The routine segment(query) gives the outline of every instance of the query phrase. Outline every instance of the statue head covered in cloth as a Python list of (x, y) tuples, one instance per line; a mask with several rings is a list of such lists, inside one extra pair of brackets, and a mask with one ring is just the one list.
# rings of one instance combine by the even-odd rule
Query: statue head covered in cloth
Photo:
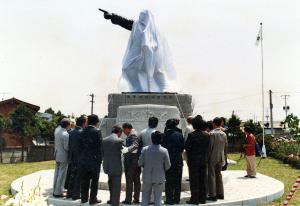
[(122, 74), (119, 86), (121, 91), (128, 92), (177, 92), (176, 72), (174, 68), (169, 48), (167, 42), (159, 32), (155, 23), (152, 13), (147, 10), (145, 10), (140, 13), (138, 20), (132, 22), (131, 34), (123, 60), (122, 67)]

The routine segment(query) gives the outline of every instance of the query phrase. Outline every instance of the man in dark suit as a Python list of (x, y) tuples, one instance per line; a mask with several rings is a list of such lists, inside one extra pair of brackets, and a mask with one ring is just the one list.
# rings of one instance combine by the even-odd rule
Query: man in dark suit
[(193, 204), (197, 205), (206, 203), (207, 189), (207, 158), (208, 154), (209, 138), (210, 138), (209, 133), (205, 131), (207, 127), (206, 123), (199, 114), (192, 121), (193, 128), (196, 130), (190, 133), (189, 133), (185, 144), (185, 148), (187, 153), (188, 161), (187, 160), (189, 171), (191, 198), (186, 202), (189, 204)]
[(121, 203), (127, 204), (131, 204), (132, 200), (132, 196), (133, 190), (134, 188), (134, 196), (133, 194), (134, 201), (132, 201), (138, 205), (139, 201), (141, 185), (140, 179), (141, 169), (138, 165), (138, 161), (139, 157), (142, 147), (142, 142), (141, 138), (137, 137), (136, 133), (130, 123), (123, 123), (122, 128), (124, 133), (127, 137), (125, 142), (125, 146), (127, 146), (121, 151), (124, 155), (124, 165), (126, 181), (126, 195), (125, 200)]
[(166, 123), (166, 128), (165, 135), (164, 137), (161, 145), (167, 149), (168, 151), (171, 163), (171, 168), (167, 171), (166, 172), (166, 180), (165, 189), (166, 199), (165, 204), (180, 204), (181, 185), (183, 165), (182, 153), (184, 149), (184, 139), (182, 133), (178, 132), (176, 128), (177, 122), (173, 119), (169, 119)]
[[(101, 131), (98, 129), (99, 125), (99, 119), (97, 115), (88, 115), (88, 127), (83, 130), (81, 134), (80, 141), (79, 141), (81, 149), (79, 160), (79, 167), (81, 183), (81, 203), (86, 203), (89, 201), (90, 204), (102, 203), (100, 202), (102, 201), (97, 199), (98, 187), (98, 183), (100, 170), (102, 159), (102, 140)], [(90, 198), (89, 195), (89, 188), (90, 190)]]
[(109, 136), (104, 138), (103, 141), (103, 167), (104, 171), (108, 176), (108, 182), (110, 194), (110, 198), (108, 202), (107, 203), (112, 205), (113, 206), (119, 206), (120, 198), (121, 185), (122, 167), (121, 152), (123, 145), (123, 141), (119, 138), (122, 134), (122, 129), (120, 126), (116, 125), (112, 127), (112, 134)]
[(81, 115), (80, 117), (76, 119), (76, 126), (69, 134), (69, 152), (70, 168), (67, 169), (70, 170), (70, 174), (68, 187), (67, 196), (68, 198), (72, 198), (73, 200), (80, 199), (80, 179), (78, 171), (78, 162), (80, 151), (80, 144), (79, 146), (80, 137), (82, 130), (87, 127), (87, 116), (85, 115)]

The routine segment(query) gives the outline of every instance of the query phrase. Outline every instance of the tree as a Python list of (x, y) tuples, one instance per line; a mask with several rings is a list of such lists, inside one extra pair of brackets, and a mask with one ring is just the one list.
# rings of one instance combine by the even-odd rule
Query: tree
[(227, 124), (228, 128), (227, 132), (229, 137), (231, 137), (235, 139), (238, 138), (238, 139), (242, 137), (243, 135), (243, 133), (241, 129), (241, 121), (238, 116), (233, 113), (231, 117), (228, 119)]
[(55, 112), (51, 107), (47, 109), (43, 112), (46, 113), (50, 114), (55, 115)]
[(226, 123), (226, 125), (228, 128), (226, 134), (227, 132), (228, 140), (228, 144), (229, 148), (228, 149), (229, 151), (234, 150), (235, 152), (238, 151), (242, 151), (242, 147), (241, 146), (243, 142), (243, 133), (241, 130), (241, 121), (238, 116), (233, 113), (232, 114), (231, 116)]
[(49, 121), (39, 117), (36, 117), (35, 119), (36, 123), (36, 127), (37, 127), (39, 132), (39, 136), (45, 141), (45, 143), (50, 140), (53, 140), (54, 132), (56, 126), (56, 122), (52, 120), (53, 121)]
[(15, 111), (11, 113), (10, 117), (12, 122), (12, 129), (15, 133), (19, 134), (21, 138), (22, 150), (22, 154), (21, 161), (24, 161), (24, 154), (25, 138), (33, 137), (34, 136), (38, 134), (38, 130), (35, 126), (36, 121), (33, 112), (24, 105), (19, 105), (15, 110)]
[(262, 128), (259, 122), (254, 122), (253, 120), (249, 120), (244, 124), (245, 128), (247, 126), (251, 128), (253, 132), (254, 135), (257, 135), (262, 133)]
[(6, 121), (4, 117), (0, 116), (0, 135), (7, 127)]
[(39, 137), (44, 140), (45, 145), (44, 148), (44, 160), (46, 160), (47, 148), (47, 143), (54, 140), (54, 131), (56, 126), (56, 122), (52, 121), (54, 120), (50, 121), (46, 120), (40, 117), (36, 116), (35, 122), (36, 120), (36, 126), (39, 132)]
[(290, 133), (294, 139), (299, 140), (300, 140), (300, 134), (299, 121), (300, 121), (298, 117), (295, 115), (291, 114), (287, 116), (284, 122), (285, 125), (286, 123), (289, 129)]

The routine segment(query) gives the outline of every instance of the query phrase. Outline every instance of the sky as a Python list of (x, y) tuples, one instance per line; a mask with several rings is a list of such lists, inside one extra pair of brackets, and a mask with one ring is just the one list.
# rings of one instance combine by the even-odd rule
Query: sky
[(107, 115), (108, 93), (119, 93), (118, 84), (121, 73), (121, 66), (130, 32), (105, 20), (98, 10), (100, 8), (119, 14), (130, 19), (137, 19), (140, 11), (147, 9), (152, 11), (159, 30), (166, 38), (170, 47), (180, 86), (180, 93), (192, 94), (195, 106), (194, 113), (203, 115), (207, 120), (217, 116), (229, 117), (233, 111), (243, 119), (262, 119), (261, 88), (261, 57), (260, 48), (254, 45), (259, 28), (259, 23), (263, 22), (265, 109), (267, 116), (269, 101), (268, 90), (273, 90), (274, 120), (282, 120), (285, 116), (283, 109), (284, 101), (280, 95), (290, 95), (287, 101), (290, 108), (290, 112), (300, 116), (300, 37), (300, 0), (162, 0), (88, 0), (0, 0), (0, 92), (7, 92), (4, 98), (14, 97), (40, 106), (42, 111), (50, 107), (66, 114), (90, 114), (90, 94), (95, 93), (94, 111), (101, 116)]

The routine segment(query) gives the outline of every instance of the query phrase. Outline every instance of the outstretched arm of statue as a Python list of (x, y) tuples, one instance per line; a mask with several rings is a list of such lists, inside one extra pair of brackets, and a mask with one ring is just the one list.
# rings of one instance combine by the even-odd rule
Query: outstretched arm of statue
[(112, 13), (104, 12), (104, 18), (106, 19), (110, 19), (113, 24), (116, 24), (126, 29), (131, 31), (132, 30), (133, 22), (135, 21), (127, 19), (116, 14)]

